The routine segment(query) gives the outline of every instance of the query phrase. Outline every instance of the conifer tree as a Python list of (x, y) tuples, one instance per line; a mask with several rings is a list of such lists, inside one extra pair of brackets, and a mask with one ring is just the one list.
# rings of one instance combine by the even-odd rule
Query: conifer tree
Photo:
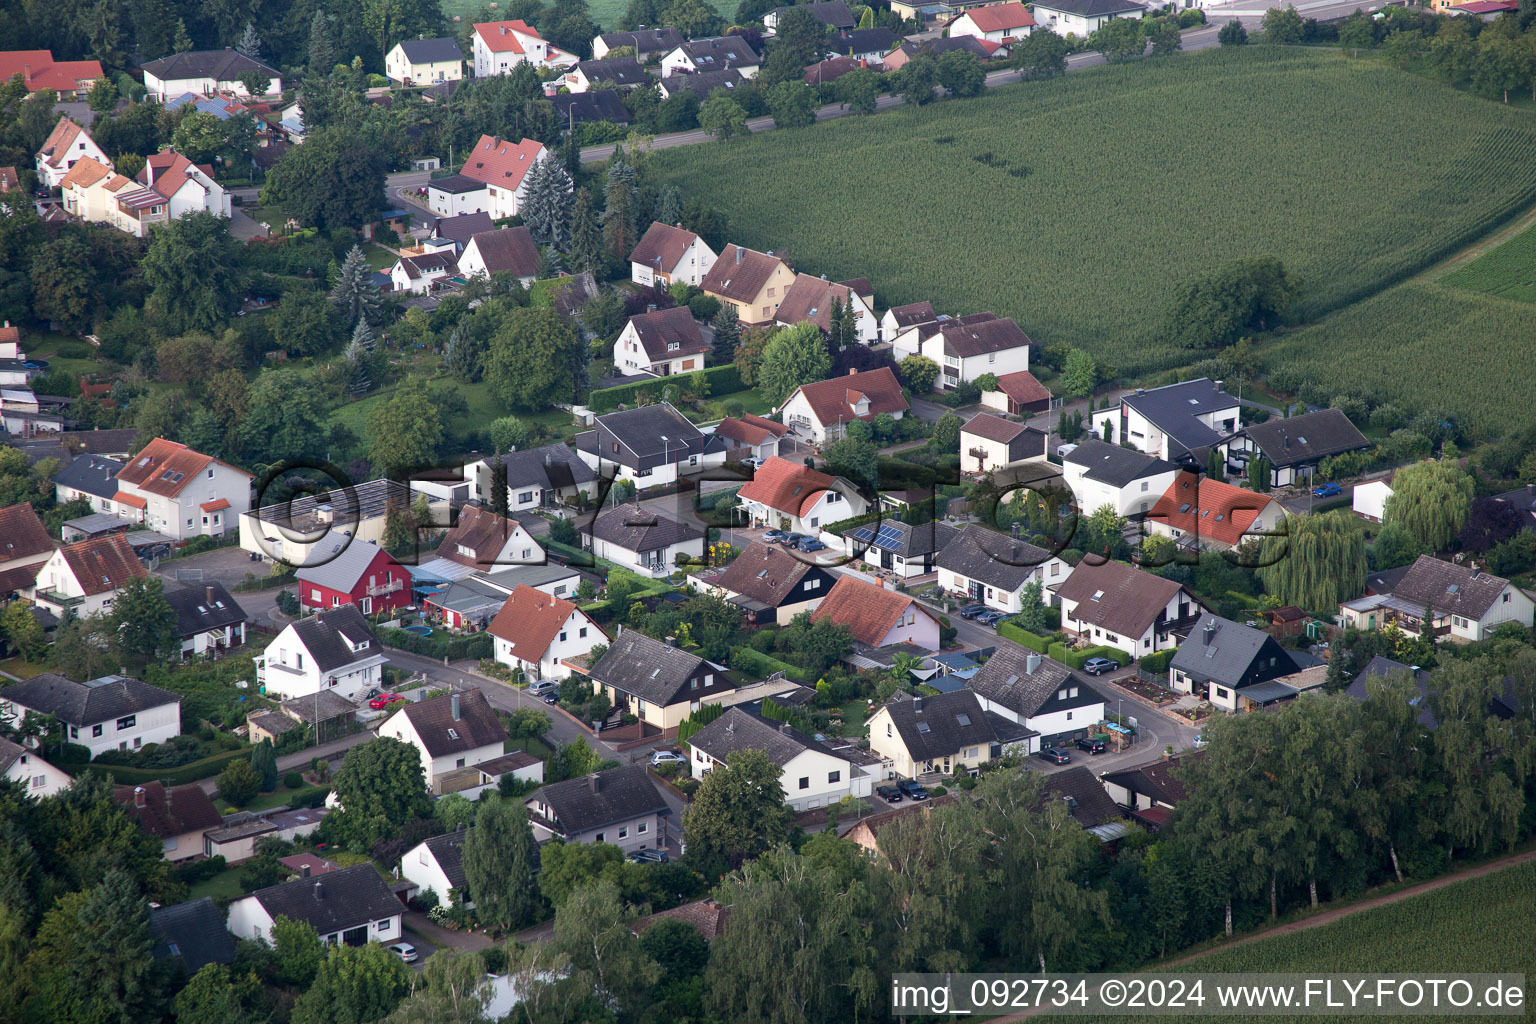
[(329, 30), (326, 16), (323, 11), (317, 10), (311, 23), (308, 62), (308, 72), (313, 77), (322, 78), (330, 74), (335, 64), (334, 52), (329, 39)]
[(576, 192), (572, 211), (568, 255), (572, 270), (598, 272), (606, 262), (603, 229), (600, 216), (595, 208), (591, 194), (585, 187)]
[(637, 196), (636, 177), (634, 169), (619, 159), (617, 153), (609, 169), (605, 191), (606, 208), (603, 217), (605, 242), (610, 256), (616, 260), (626, 260), (635, 242)]
[(372, 270), (358, 245), (353, 245), (342, 265), (331, 298), (347, 322), (355, 322), (360, 318), (365, 318), (371, 322), (378, 319), (381, 301), (378, 286), (372, 281)]
[(195, 46), (187, 30), (184, 20), (178, 18), (173, 44), (173, 52), (178, 54), (192, 51)]
[(359, 317), (352, 339), (345, 353), (348, 369), (348, 393), (354, 395), (364, 395), (373, 388), (374, 337), (365, 317)]
[(735, 306), (724, 302), (712, 323), (714, 333), (713, 356), (716, 365), (725, 365), (734, 362), (737, 347), (741, 338), (741, 331), (738, 313)]
[(569, 223), (573, 201), (571, 180), (563, 166), (551, 159), (537, 161), (529, 175), (528, 186), (519, 212), (536, 243), (562, 250), (569, 245), (570, 238)]
[(236, 51), (255, 60), (259, 60), (261, 56), (261, 42), (252, 22), (247, 22), (241, 37), (234, 47)]

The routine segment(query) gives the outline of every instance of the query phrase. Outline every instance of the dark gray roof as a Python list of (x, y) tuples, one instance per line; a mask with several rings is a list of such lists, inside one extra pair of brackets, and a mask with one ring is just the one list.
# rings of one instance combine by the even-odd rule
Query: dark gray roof
[(1082, 17), (1099, 17), (1109, 15), (1145, 11), (1148, 7), (1133, 0), (1037, 0), (1037, 6), (1046, 10), (1072, 14)]
[(966, 746), (989, 745), (997, 739), (994, 723), (985, 714), (977, 695), (968, 689), (928, 697), (914, 698), (900, 692), (885, 705), (909, 755), (917, 762), (949, 757)]
[(633, 116), (624, 105), (620, 96), (612, 90), (596, 90), (588, 92), (559, 94), (551, 99), (558, 124), (566, 128), (584, 123), (606, 121), (618, 124), (627, 124), (633, 122)]
[[(405, 715), (430, 756), (437, 758), (506, 742), (507, 733), (483, 692), (477, 688), (443, 695), (427, 700), (408, 704), (401, 713)], [(453, 714), (455, 707), (459, 713), (456, 719)]]
[(1413, 702), (1419, 709), (1418, 722), (1431, 730), (1437, 728), (1439, 723), (1430, 706), (1428, 685), (1432, 674), (1422, 668), (1415, 672), (1409, 666), (1377, 654), (1346, 688), (1347, 695), (1362, 701), (1369, 697), (1368, 680), (1372, 678), (1385, 678), (1396, 671), (1412, 675), (1418, 692)]
[(402, 40), (399, 44), (405, 55), (412, 64), (445, 62), (463, 60), (463, 55), (456, 39), (449, 37), (428, 39)]
[(725, 760), (729, 754), (746, 749), (759, 750), (781, 768), (807, 749), (835, 757), (840, 756), (824, 745), (785, 724), (764, 719), (740, 707), (731, 706), (717, 719), (705, 726), (689, 738), (688, 743), (718, 760)]
[(145, 63), (141, 70), (163, 81), (208, 77), (223, 82), (232, 82), (248, 71), (255, 71), (275, 80), (281, 77), (277, 69), (230, 48), (219, 50), (197, 51), (175, 54)]
[[(1237, 400), (1223, 391), (1209, 377), (1124, 395), (1122, 403), (1130, 406), (1169, 436), (1171, 453), (1180, 448), (1191, 451), (1217, 443), (1222, 438), (1219, 433), (1199, 421), (1196, 416), (1237, 406)], [(1127, 9), (1140, 9), (1143, 5), (1117, 0), (1059, 0), (1062, 4), (1073, 3), (1081, 7), (1104, 7), (1104, 10), (1083, 11), (1068, 7), (1051, 8), (1089, 16), (1108, 14)]]
[(458, 242), (461, 247), (467, 245), (470, 239), (476, 234), (494, 230), (494, 225), (488, 212), (480, 211), (436, 220), (434, 227), (434, 234)]
[(672, 545), (703, 538), (704, 530), (697, 526), (670, 519), (637, 505), (624, 505), (604, 512), (582, 527), (583, 532), (628, 551), (639, 553), (658, 551)]
[(157, 940), (153, 955), (158, 959), (173, 957), (179, 958), (187, 975), (192, 975), (209, 963), (231, 964), (235, 956), (235, 939), (226, 926), (225, 919), (211, 898), (207, 896), (178, 904), (151, 909), (148, 922)]
[(450, 194), (461, 194), (481, 190), (487, 188), (485, 182), (460, 174), (455, 174), (428, 181), (428, 191), (435, 190)]
[(461, 830), (430, 838), (423, 843), (433, 855), (452, 888), (464, 889), (467, 883), (462, 863), (462, 848), (469, 830)]
[(291, 698), (281, 702), (281, 706), (289, 717), (311, 724), (353, 714), (358, 710), (357, 706), (330, 689), (322, 689), (314, 693)]
[(1520, 514), (1521, 526), (1526, 529), (1536, 529), (1536, 482), (1520, 488), (1494, 496), (1496, 500), (1512, 505)]
[[(1067, 666), (1009, 641), (999, 639), (995, 652), (965, 685), (972, 692), (1025, 718), (1035, 717), (1049, 702), (1052, 712), (1103, 703), (1103, 697), (1084, 683)], [(1077, 696), (1058, 699), (1059, 690), (1077, 686)], [(1031, 657), (1038, 659), (1033, 672), (1028, 671)]]
[(650, 82), (650, 75), (635, 57), (614, 58), (582, 61), (577, 64), (577, 68), (589, 82), (610, 82), (620, 85), (640, 85)]
[(1369, 447), (1368, 441), (1341, 410), (1330, 408), (1307, 413), (1289, 418), (1275, 418), (1261, 424), (1249, 425), (1244, 431), (1274, 467), (1280, 467), (1314, 463), (1325, 457)]
[[(598, 417), (596, 429), (580, 435), (576, 440), (601, 447), (601, 457), (630, 469), (649, 469), (670, 463), (685, 462), (688, 457), (723, 450), (726, 442), (712, 434), (707, 436), (668, 402), (611, 413)], [(614, 441), (621, 445), (618, 452), (611, 451)]]
[(1122, 487), (1139, 478), (1175, 471), (1177, 467), (1155, 456), (1110, 444), (1101, 440), (1090, 438), (1079, 442), (1078, 447), (1063, 458), (1063, 462), (1087, 467), (1083, 478), (1117, 487)]
[(627, 629), (615, 639), (603, 656), (589, 671), (592, 678), (648, 702), (664, 707), (675, 702), (676, 697), (704, 662), (698, 657), (633, 629)]
[(112, 498), (119, 489), (115, 478), (125, 463), (102, 456), (92, 455), (83, 455), (76, 458), (54, 476), (55, 485), (60, 485), (103, 498)]
[(679, 29), (668, 27), (626, 32), (608, 33), (598, 37), (611, 49), (628, 46), (634, 48), (637, 54), (669, 52), (682, 44), (685, 40)]
[(184, 638), (211, 630), (222, 628), (247, 621), (248, 616), (220, 582), (215, 581), (199, 586), (190, 586), (181, 590), (166, 592), (165, 597), (177, 614), (179, 634)]
[(286, 916), (291, 920), (310, 923), (322, 937), (402, 914), (403, 906), (371, 863), (364, 863), (309, 878), (305, 878), (259, 890), (252, 894), (271, 917)]
[(828, 51), (838, 55), (853, 55), (873, 53), (887, 53), (896, 46), (900, 38), (887, 27), (874, 27), (867, 29), (856, 29), (839, 33), (830, 37), (827, 42)]
[(733, 89), (741, 86), (745, 80), (739, 71), (733, 68), (723, 70), (698, 72), (691, 74), (677, 74), (665, 77), (661, 81), (662, 88), (669, 96), (681, 88), (686, 88), (693, 92), (702, 100), (707, 98), (714, 90), (722, 88)]
[(555, 490), (590, 483), (597, 479), (595, 472), (579, 456), (573, 449), (564, 444), (557, 443), (545, 446), (512, 452), (502, 457), (507, 469), (507, 485), (509, 489), (534, 486)]
[(559, 835), (572, 836), (651, 813), (663, 813), (669, 808), (650, 776), (646, 764), (640, 762), (545, 786), (533, 793), (527, 801), (531, 808), (540, 803), (548, 808), (552, 818), (543, 818)]
[(55, 714), (62, 722), (79, 727), (109, 721), (157, 707), (180, 702), (181, 696), (130, 677), (115, 675), (104, 676), (86, 683), (76, 682), (56, 673), (44, 673), (0, 690), (0, 701), (11, 702), (41, 714)]
[(762, 63), (762, 56), (741, 36), (725, 36), (691, 40), (682, 44), (682, 49), (702, 71), (710, 71), (728, 68), (753, 67)]
[[(1210, 613), (1204, 613), (1173, 657), (1169, 668), (1187, 673), (1200, 682), (1216, 682), (1235, 687), (1241, 684), (1244, 675), (1269, 638), (1268, 634)], [(1207, 635), (1207, 627), (1212, 627), (1212, 632)]]
[(1054, 797), (1066, 800), (1070, 815), (1085, 828), (1122, 818), (1122, 813), (1091, 770), (1083, 766), (1074, 766), (1048, 775), (1045, 788)]
[(1050, 552), (1033, 544), (998, 533), (976, 524), (970, 524), (938, 552), (936, 566), (1012, 593), (1023, 587), (1034, 573), (1052, 557)]
[[(379, 641), (356, 606), (350, 604), (322, 611), (316, 615), (300, 619), (292, 623), (292, 627), (321, 672), (329, 672), (346, 665), (372, 657), (381, 652)], [(367, 649), (354, 652), (347, 642), (354, 644), (367, 640)]]
[[(715, 585), (763, 606), (776, 608), (795, 592), (795, 588), (808, 574), (817, 573), (827, 577), (825, 570), (794, 556), (781, 546), (754, 540), (714, 579)], [(824, 585), (830, 589), (834, 581), (829, 577)]]
[(884, 519), (850, 531), (846, 537), (865, 543), (874, 548), (889, 551), (904, 558), (919, 557), (944, 550), (961, 532), (954, 527), (935, 521), (914, 526), (896, 519)]
[(1475, 570), (1438, 559), (1430, 555), (1420, 555), (1391, 592), (1393, 597), (1421, 606), (1432, 607), (1436, 617), (1449, 613), (1481, 620), (1509, 584), (1508, 580), (1480, 570)]

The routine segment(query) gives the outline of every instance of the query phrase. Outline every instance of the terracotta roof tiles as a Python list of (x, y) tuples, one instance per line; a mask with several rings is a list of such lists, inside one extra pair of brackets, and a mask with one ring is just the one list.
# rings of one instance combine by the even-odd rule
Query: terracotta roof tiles
[(838, 579), (811, 617), (813, 621), (830, 621), (848, 628), (854, 640), (877, 647), (899, 620), (916, 603), (912, 597), (845, 575)]

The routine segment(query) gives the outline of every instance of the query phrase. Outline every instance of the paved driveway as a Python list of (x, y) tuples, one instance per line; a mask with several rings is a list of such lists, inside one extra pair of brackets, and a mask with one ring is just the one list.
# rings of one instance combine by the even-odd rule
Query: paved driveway
[(235, 586), (245, 581), (248, 575), (264, 578), (270, 574), (270, 565), (251, 561), (249, 553), (238, 547), (228, 547), (198, 555), (171, 560), (162, 564), (156, 574), (165, 579), (167, 590), (199, 587), (215, 581), (225, 586), (251, 619), (258, 624), (281, 627), (286, 621), (276, 614), (276, 597), (280, 588), (272, 588), (260, 591), (236, 592)]

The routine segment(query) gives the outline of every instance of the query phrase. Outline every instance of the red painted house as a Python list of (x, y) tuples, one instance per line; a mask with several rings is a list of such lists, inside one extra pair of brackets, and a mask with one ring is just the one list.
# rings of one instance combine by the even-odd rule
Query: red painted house
[(410, 574), (384, 548), (354, 538), (322, 563), (299, 568), (296, 573), (301, 604), (306, 607), (324, 609), (350, 604), (356, 605), (364, 615), (410, 606), (411, 600)]

